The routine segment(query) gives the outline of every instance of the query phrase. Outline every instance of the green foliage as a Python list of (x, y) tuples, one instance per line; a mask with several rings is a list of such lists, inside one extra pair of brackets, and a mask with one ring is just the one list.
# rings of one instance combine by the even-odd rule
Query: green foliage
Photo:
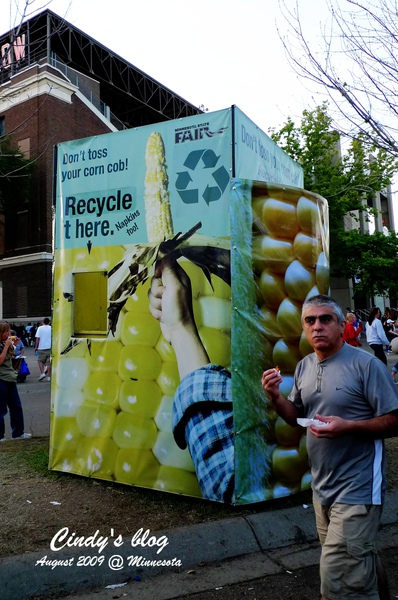
[(371, 146), (363, 134), (351, 139), (347, 148), (342, 154), (340, 150), (340, 137), (337, 131), (332, 129), (332, 121), (327, 112), (327, 102), (312, 111), (304, 110), (300, 125), (296, 126), (290, 118), (279, 131), (271, 130), (270, 133), (273, 140), (304, 168), (304, 188), (327, 198), (329, 208), (330, 240), (330, 263), (332, 275), (345, 278), (357, 277), (359, 281), (355, 289), (369, 296), (378, 295), (387, 295), (397, 297), (396, 270), (398, 266), (398, 239), (393, 231), (388, 237), (380, 233), (361, 235), (357, 229), (345, 229), (345, 220), (348, 215), (358, 220), (358, 230), (360, 213), (367, 219), (376, 212), (372, 207), (375, 193), (382, 190), (390, 183), (397, 168), (397, 161), (387, 152)]
[(344, 271), (346, 277), (357, 277), (359, 281), (357, 287), (369, 296), (379, 295), (398, 298), (398, 281), (396, 274), (398, 263), (398, 238), (394, 230), (387, 236), (380, 232), (362, 234), (356, 231), (345, 231), (340, 238), (346, 253)]
[(12, 142), (10, 137), (4, 137), (0, 139), (0, 211), (4, 213), (7, 208), (7, 204), (12, 204), (13, 208), (17, 208), (28, 201), (31, 176), (34, 166), (33, 162), (24, 158), (19, 150), (12, 147)]

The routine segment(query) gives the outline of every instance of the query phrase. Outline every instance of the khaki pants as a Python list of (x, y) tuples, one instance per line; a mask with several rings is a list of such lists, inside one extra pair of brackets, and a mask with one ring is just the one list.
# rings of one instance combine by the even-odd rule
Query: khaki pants
[(331, 506), (322, 506), (314, 495), (313, 501), (318, 534), (322, 547), (320, 566), (321, 590), (322, 595), (330, 600), (379, 600), (376, 569), (377, 557), (376, 542), (382, 510), (382, 506), (366, 505), (352, 505), (336, 503)]

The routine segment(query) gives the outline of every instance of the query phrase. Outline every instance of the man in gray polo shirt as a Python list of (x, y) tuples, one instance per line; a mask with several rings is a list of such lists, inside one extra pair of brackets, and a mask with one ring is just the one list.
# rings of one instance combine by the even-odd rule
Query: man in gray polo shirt
[(327, 600), (363, 599), (374, 600), (389, 598), (387, 580), (376, 551), (376, 542), (385, 490), (385, 473), (384, 438), (398, 436), (398, 393), (387, 368), (382, 362), (367, 352), (350, 346), (342, 341), (346, 319), (338, 304), (328, 296), (318, 295), (309, 299), (303, 304), (302, 319), (305, 334), (314, 351), (299, 362), (296, 368), (292, 392), (287, 400), (278, 392), (282, 378), (274, 368), (264, 371), (262, 384), (276, 411), (290, 425), (297, 426), (297, 418), (316, 419), (316, 423), (310, 423), (307, 432), (307, 446), (312, 476), (313, 498), (318, 535), (322, 545), (320, 568), (322, 599)]

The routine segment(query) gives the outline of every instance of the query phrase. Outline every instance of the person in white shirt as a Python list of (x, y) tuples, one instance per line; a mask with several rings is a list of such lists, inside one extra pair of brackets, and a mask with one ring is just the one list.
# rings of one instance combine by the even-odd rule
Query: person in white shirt
[(377, 307), (373, 307), (370, 311), (366, 326), (366, 336), (367, 342), (374, 352), (375, 356), (387, 364), (387, 359), (383, 349), (383, 345), (390, 346), (390, 342), (387, 337), (381, 321), (381, 310)]
[(51, 381), (50, 371), (51, 367), (50, 363), (51, 353), (51, 327), (49, 324), (49, 320), (47, 317), (43, 319), (42, 325), (38, 327), (36, 333), (35, 352), (37, 352), (38, 358), (38, 363), (40, 371), (39, 382), (45, 379), (47, 374), (47, 381)]

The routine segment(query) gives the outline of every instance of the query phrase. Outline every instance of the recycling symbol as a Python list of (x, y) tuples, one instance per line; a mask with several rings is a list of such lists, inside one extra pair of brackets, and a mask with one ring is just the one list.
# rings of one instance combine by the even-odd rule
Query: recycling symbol
[[(199, 202), (200, 193), (203, 189), (201, 196), (208, 205), (212, 202), (219, 200), (224, 192), (229, 182), (230, 178), (229, 174), (224, 166), (216, 167), (221, 155), (217, 156), (213, 150), (208, 149), (204, 150), (196, 150), (189, 153), (183, 165), (188, 170), (177, 172), (176, 189), (182, 200), (186, 204), (194, 204)], [(199, 191), (198, 183), (202, 185)]]

